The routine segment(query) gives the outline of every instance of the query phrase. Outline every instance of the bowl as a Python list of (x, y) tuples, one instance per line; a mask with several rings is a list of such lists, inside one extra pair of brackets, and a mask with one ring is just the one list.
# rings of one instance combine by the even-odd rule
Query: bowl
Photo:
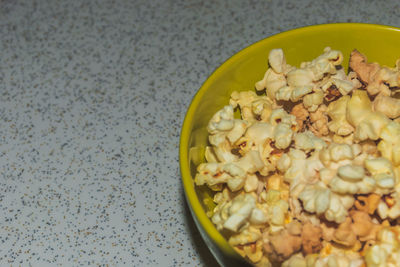
[(328, 46), (335, 50), (339, 50), (343, 53), (344, 59), (343, 65), (347, 70), (350, 52), (355, 48), (367, 56), (370, 62), (378, 62), (382, 65), (393, 66), (396, 59), (400, 58), (400, 29), (388, 26), (356, 23), (338, 23), (303, 27), (274, 35), (249, 46), (231, 57), (211, 74), (194, 97), (189, 107), (184, 120), (180, 140), (180, 167), (186, 200), (195, 222), (206, 244), (219, 263), (223, 266), (245, 266), (250, 264), (244, 261), (233, 249), (215, 227), (207, 215), (213, 209), (212, 192), (206, 188), (194, 186), (194, 179), (197, 166), (204, 161), (204, 151), (208, 141), (207, 124), (214, 113), (229, 103), (230, 94), (235, 91), (253, 90), (255, 82), (261, 80), (268, 67), (268, 54), (271, 49), (282, 48), (289, 64), (297, 66), (304, 61), (310, 61), (322, 53), (324, 48)]

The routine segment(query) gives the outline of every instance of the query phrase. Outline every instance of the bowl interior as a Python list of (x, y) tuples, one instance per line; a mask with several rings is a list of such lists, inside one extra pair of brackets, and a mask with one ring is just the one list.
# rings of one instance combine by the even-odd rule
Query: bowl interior
[(207, 217), (206, 212), (212, 210), (213, 206), (212, 199), (212, 192), (205, 188), (198, 188), (194, 186), (193, 179), (196, 173), (196, 166), (204, 161), (204, 149), (208, 142), (206, 129), (208, 122), (214, 113), (229, 103), (230, 94), (234, 91), (253, 90), (255, 82), (262, 78), (268, 66), (268, 54), (271, 49), (278, 48), (283, 48), (288, 63), (297, 67), (302, 61), (310, 61), (322, 53), (324, 48), (328, 46), (335, 50), (341, 50), (344, 56), (344, 66), (347, 71), (349, 54), (354, 48), (367, 56), (369, 61), (376, 61), (383, 65), (393, 67), (396, 59), (400, 58), (400, 29), (386, 26), (366, 24), (343, 23), (312, 26), (301, 28), (278, 34), (260, 41), (244, 49), (229, 59), (214, 72), (203, 85), (193, 99), (185, 118), (181, 134), (180, 153), (180, 162), (183, 185), (188, 203), (196, 222), (208, 245), (218, 248), (225, 256), (237, 258), (237, 255)]

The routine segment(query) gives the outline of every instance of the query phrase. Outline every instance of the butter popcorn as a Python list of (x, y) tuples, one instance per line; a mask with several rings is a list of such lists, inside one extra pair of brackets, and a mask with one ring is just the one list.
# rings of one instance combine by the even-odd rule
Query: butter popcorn
[[(194, 181), (196, 186), (206, 186), (214, 191), (213, 206), (207, 198), (204, 202), (209, 209), (207, 213), (214, 225), (226, 237), (237, 253), (257, 266), (341, 267), (398, 266), (400, 261), (400, 228), (396, 226), (400, 221), (400, 102), (398, 98), (400, 80), (400, 58), (394, 68), (383, 67), (376, 63), (368, 63), (366, 57), (357, 51), (351, 52), (350, 71), (347, 75), (342, 65), (343, 53), (327, 47), (321, 55), (309, 62), (302, 62), (299, 67), (288, 65), (282, 49), (272, 49), (268, 56), (269, 67), (261, 80), (255, 84), (256, 91), (234, 91), (230, 97), (229, 104), (216, 112), (207, 125), (209, 142), (204, 151), (205, 162), (198, 165)], [(234, 116), (235, 111), (240, 112), (240, 116)]]

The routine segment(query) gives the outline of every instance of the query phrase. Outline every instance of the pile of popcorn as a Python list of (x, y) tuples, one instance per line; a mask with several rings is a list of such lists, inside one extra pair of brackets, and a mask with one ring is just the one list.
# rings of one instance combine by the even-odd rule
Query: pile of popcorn
[[(215, 208), (209, 215), (212, 221), (238, 253), (257, 266), (318, 267), (399, 266), (400, 258), (400, 58), (394, 68), (382, 66), (377, 63), (369, 63), (364, 55), (355, 50), (351, 53), (347, 75), (342, 66), (343, 54), (327, 47), (322, 54), (310, 62), (303, 62), (299, 68), (287, 64), (282, 49), (275, 49), (269, 52), (269, 67), (262, 80), (255, 84), (256, 91), (232, 92), (230, 102), (213, 116), (208, 124), (209, 144), (205, 151), (206, 162), (198, 166), (195, 180), (196, 186), (207, 186), (215, 192), (214, 198)], [(240, 118), (234, 115), (236, 110), (240, 110)]]

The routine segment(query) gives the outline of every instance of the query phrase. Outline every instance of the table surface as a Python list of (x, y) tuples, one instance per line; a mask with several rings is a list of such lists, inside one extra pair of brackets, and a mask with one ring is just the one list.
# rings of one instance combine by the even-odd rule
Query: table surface
[(400, 26), (398, 1), (318, 1), (243, 1), (159, 0), (118, 1), (2, 0), (0, 4), (0, 155), (0, 266), (218, 266), (201, 239), (187, 208), (181, 183), (178, 156), (180, 130), (187, 107), (197, 90), (214, 69), (232, 55), (256, 41), (282, 31), (308, 25), (338, 22), (361, 22)]

